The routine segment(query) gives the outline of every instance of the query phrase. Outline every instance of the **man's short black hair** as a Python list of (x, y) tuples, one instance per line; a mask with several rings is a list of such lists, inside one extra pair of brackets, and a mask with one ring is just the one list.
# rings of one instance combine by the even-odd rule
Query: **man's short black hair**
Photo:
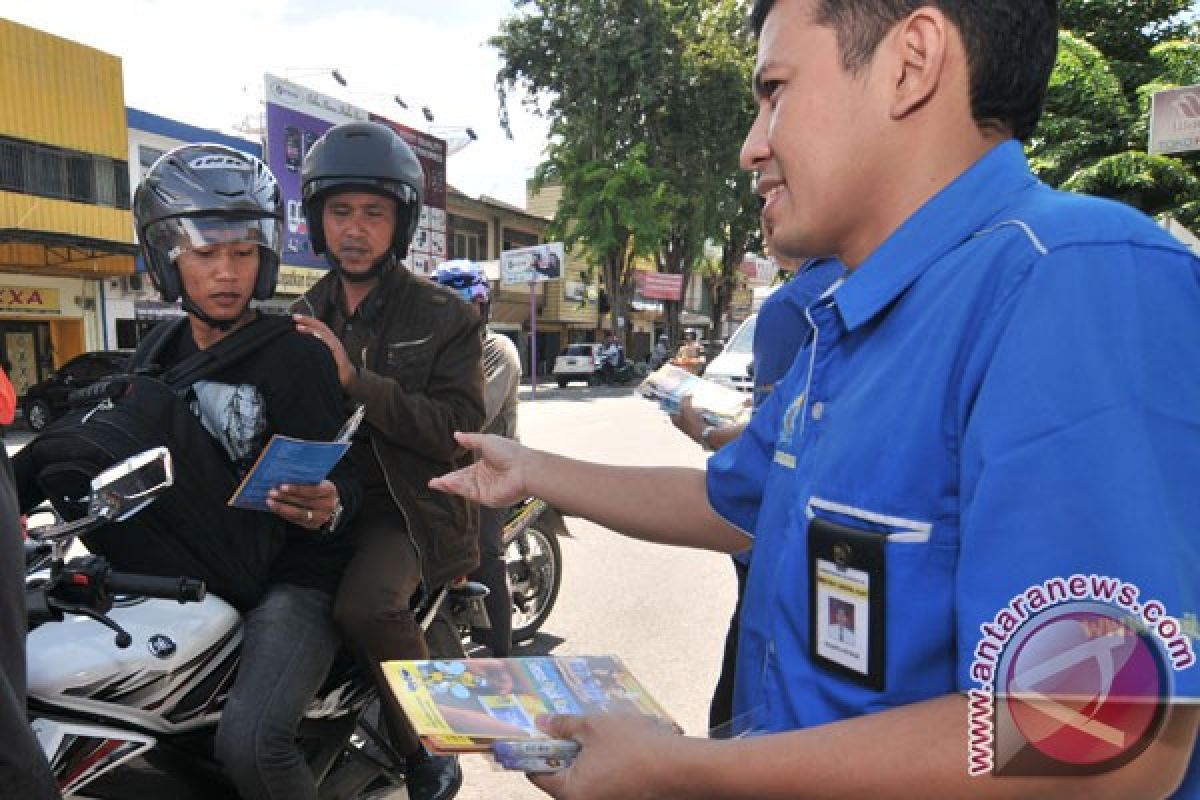
[[(999, 126), (1024, 142), (1032, 136), (1042, 111), (1047, 87), (1057, 52), (1058, 14), (1056, 0), (815, 0), (815, 22), (832, 28), (837, 34), (843, 68), (855, 73), (868, 63), (888, 30), (913, 11), (926, 5), (941, 10), (960, 31), (968, 58), (971, 111), (978, 126)], [(759, 35), (775, 0), (755, 0), (750, 20), (754, 33)]]

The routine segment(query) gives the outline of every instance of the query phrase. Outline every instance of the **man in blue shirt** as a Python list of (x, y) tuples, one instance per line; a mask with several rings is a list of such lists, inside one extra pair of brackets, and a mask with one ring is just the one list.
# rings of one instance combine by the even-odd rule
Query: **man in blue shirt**
[[(766, 298), (758, 312), (753, 333), (753, 404), (755, 409), (761, 406), (788, 370), (807, 336), (806, 310), (808, 306), (830, 287), (845, 271), (836, 259), (814, 259), (803, 262), (775, 256), (774, 260), (779, 268), (795, 274)], [(726, 738), (741, 733), (741, 724), (733, 719), (733, 690), (742, 606), (749, 569), (751, 550), (733, 554), (737, 586), (736, 604), (730, 622), (724, 647), (721, 670), (711, 703), (708, 723), (711, 737)], [(719, 426), (710, 425), (690, 401), (690, 397), (685, 397), (678, 414), (672, 415), (671, 420), (679, 429), (708, 450), (715, 451), (737, 438), (745, 430), (746, 422)]]
[[(788, 374), (736, 442), (713, 458), (707, 470), (607, 468), (517, 447), (502, 439), (459, 434), (482, 460), (431, 485), (501, 505), (527, 493), (641, 539), (733, 552), (755, 543), (744, 613), (735, 703), (766, 735), (729, 742), (690, 740), (630, 719), (552, 717), (542, 725), (550, 736), (579, 740), (583, 752), (567, 771), (533, 779), (549, 793), (574, 800), (616, 797), (1151, 797), (1200, 795), (1195, 748), (1200, 680), (1194, 645), (1177, 621), (1200, 606), (1200, 492), (1200, 263), (1145, 217), (1118, 204), (1054, 192), (1031, 176), (1019, 143), (1034, 132), (1055, 54), (1058, 17), (1052, 0), (929, 0), (928, 4), (850, 0), (757, 0), (753, 17), (760, 44), (754, 82), (759, 113), (743, 148), (742, 165), (755, 171), (769, 240), (789, 255), (828, 253), (841, 259), (851, 274), (808, 311), (810, 338)], [(840, 619), (853, 620), (852, 642), (832, 635)], [(614, 494), (626, 500), (616, 508), (594, 500)]]

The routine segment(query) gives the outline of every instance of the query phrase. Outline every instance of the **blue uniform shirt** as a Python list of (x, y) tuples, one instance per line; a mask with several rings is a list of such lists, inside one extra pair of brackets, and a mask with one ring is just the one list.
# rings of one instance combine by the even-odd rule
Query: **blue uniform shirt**
[[(1121, 578), (1179, 619), (1200, 609), (1200, 267), (1188, 250), (1142, 215), (1116, 203), (1053, 191), (1031, 176), (1018, 142), (1000, 144), (914, 214), (838, 287), (809, 310), (810, 336), (790, 370), (741, 436), (708, 461), (708, 500), (722, 517), (754, 537), (754, 552), (742, 621), (735, 713), (754, 712), (755, 724), (768, 732), (807, 727), (978, 687), (970, 672), (982, 629), (1018, 595), (1050, 578), (1093, 574)], [(827, 671), (810, 661), (807, 526), (813, 515), (886, 534), (886, 688), (878, 692)], [(1200, 664), (1173, 673), (1175, 697), (1200, 698)], [(1200, 787), (1196, 757), (1185, 786)]]
[[(845, 272), (844, 266), (837, 259), (816, 259), (805, 263), (794, 276), (765, 299), (758, 312), (752, 343), (754, 374), (753, 402), (755, 409), (759, 408), (787, 372), (809, 333), (808, 321), (805, 315), (808, 305), (815, 300)], [(745, 550), (733, 555), (734, 560), (749, 564), (752, 550)]]
[(841, 263), (834, 259), (819, 259), (806, 262), (792, 278), (784, 283), (765, 299), (757, 314), (752, 347), (754, 371), (754, 405), (757, 409), (787, 372), (809, 333), (805, 312), (808, 305), (818, 298), (845, 270)]

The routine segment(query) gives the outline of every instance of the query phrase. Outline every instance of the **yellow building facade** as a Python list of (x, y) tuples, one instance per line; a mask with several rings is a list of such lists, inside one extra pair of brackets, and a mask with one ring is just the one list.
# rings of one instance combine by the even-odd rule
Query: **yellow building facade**
[(11, 377), (18, 393), (57, 366), (101, 340), (97, 306), (100, 278), (133, 274), (135, 249), (130, 210), (127, 144), (121, 61), (115, 56), (0, 18), (0, 154), (0, 353), (11, 366)]

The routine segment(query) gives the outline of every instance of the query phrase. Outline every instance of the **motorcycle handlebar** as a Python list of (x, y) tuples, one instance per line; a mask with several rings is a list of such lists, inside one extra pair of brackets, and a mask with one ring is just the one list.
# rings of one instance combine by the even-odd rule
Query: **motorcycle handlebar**
[(172, 599), (181, 603), (202, 601), (207, 593), (204, 581), (184, 577), (172, 578), (112, 572), (105, 577), (105, 585), (112, 594), (123, 594)]

